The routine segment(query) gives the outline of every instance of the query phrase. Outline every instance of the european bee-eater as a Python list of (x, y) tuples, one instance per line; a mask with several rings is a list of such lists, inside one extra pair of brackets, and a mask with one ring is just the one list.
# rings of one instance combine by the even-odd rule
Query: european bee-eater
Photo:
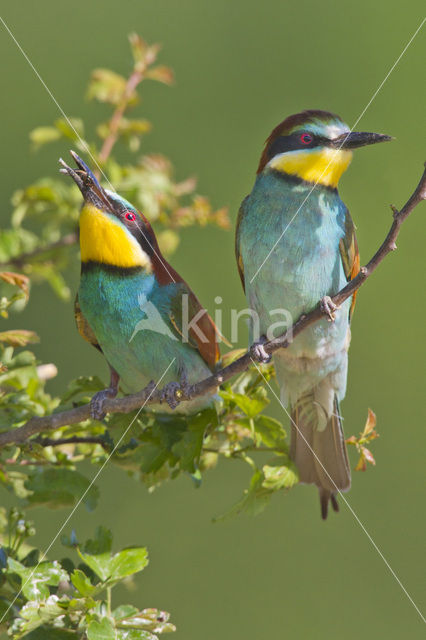
[[(111, 385), (92, 398), (92, 413), (96, 418), (103, 415), (102, 406), (106, 397), (113, 397), (117, 394), (119, 379), (127, 392), (139, 392), (151, 381), (157, 382), (161, 378), (161, 386), (166, 385), (164, 398), (174, 408), (177, 382), (192, 384), (211, 375), (219, 359), (215, 325), (187, 284), (168, 263), (161, 253), (153, 230), (146, 217), (119, 195), (103, 188), (89, 168), (75, 153), (71, 153), (79, 169), (73, 170), (61, 160), (62, 172), (71, 176), (80, 189), (84, 200), (80, 216), (81, 277), (75, 307), (77, 327), (82, 337), (100, 350), (104, 355), (111, 369)], [(211, 395), (180, 404), (177, 410), (187, 413), (195, 412), (212, 402)]]
[[(338, 292), (359, 270), (359, 256), (354, 225), (350, 215), (337, 190), (339, 179), (350, 163), (353, 149), (392, 139), (386, 135), (353, 131), (337, 116), (326, 111), (310, 110), (289, 117), (279, 124), (268, 138), (259, 164), (253, 189), (243, 202), (239, 212), (236, 236), (236, 251), (239, 270), (250, 308), (257, 312), (260, 322), (260, 333), (266, 336), (272, 323), (270, 312), (276, 309), (286, 309), (295, 321), (303, 314), (313, 309), (319, 301)], [(319, 489), (322, 517), (326, 519), (329, 500), (338, 511), (336, 493), (350, 489), (351, 478), (339, 406), (345, 395), (350, 334), (350, 320), (355, 297), (346, 301), (336, 313), (334, 321), (323, 319), (300, 334), (289, 347), (274, 353), (274, 364), (283, 406), (291, 410), (291, 439), (290, 454), (298, 469), (300, 482), (315, 484)]]

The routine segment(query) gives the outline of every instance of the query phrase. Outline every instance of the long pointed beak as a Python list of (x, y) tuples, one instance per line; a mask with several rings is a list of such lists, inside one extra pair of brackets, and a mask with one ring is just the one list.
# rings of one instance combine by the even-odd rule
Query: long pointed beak
[(358, 148), (364, 146), (394, 140), (391, 136), (376, 133), (364, 132), (348, 132), (350, 133), (345, 133), (332, 140), (332, 147), (338, 149), (347, 149), (349, 150)]
[(90, 169), (86, 164), (72, 149), (70, 153), (74, 160), (78, 168), (77, 170), (73, 169), (66, 164), (62, 158), (58, 159), (61, 166), (60, 172), (71, 177), (75, 181), (81, 192), (85, 201), (92, 204), (98, 208), (109, 211), (113, 211), (107, 195)]

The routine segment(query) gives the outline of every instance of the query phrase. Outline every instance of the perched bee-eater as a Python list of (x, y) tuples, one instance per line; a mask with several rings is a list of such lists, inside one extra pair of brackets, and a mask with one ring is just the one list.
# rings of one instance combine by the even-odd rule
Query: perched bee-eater
[[(71, 176), (80, 189), (84, 200), (80, 216), (81, 277), (75, 307), (77, 327), (82, 337), (101, 351), (109, 364), (111, 372), (110, 387), (93, 396), (91, 405), (93, 417), (102, 417), (105, 398), (116, 396), (120, 379), (125, 390), (129, 392), (141, 391), (150, 381), (159, 382), (165, 387), (164, 399), (174, 408), (176, 401), (175, 393), (180, 384), (192, 384), (211, 375), (219, 359), (215, 325), (187, 284), (168, 263), (162, 255), (152, 228), (146, 217), (119, 195), (103, 188), (89, 168), (75, 153), (71, 153), (79, 169), (73, 170), (61, 160), (62, 172)], [(212, 402), (212, 395), (194, 399), (179, 405), (178, 410), (187, 413), (195, 412)]]
[(359, 256), (353, 221), (337, 190), (339, 179), (350, 163), (353, 149), (367, 145), (390, 140), (389, 136), (374, 133), (354, 132), (336, 115), (325, 111), (311, 110), (288, 117), (273, 130), (266, 143), (258, 168), (254, 188), (242, 203), (238, 218), (236, 237), (236, 253), (241, 278), (250, 307), (259, 315), (261, 339), (254, 350), (260, 359), (268, 359), (261, 342), (272, 323), (270, 311), (285, 308), (295, 321), (303, 314), (312, 310), (321, 299), (330, 316), (316, 323), (298, 335), (290, 346), (275, 353), (274, 363), (283, 406), (291, 410), (291, 441), (290, 454), (298, 469), (300, 482), (315, 484), (319, 489), (322, 517), (327, 518), (328, 502), (338, 511), (336, 493), (350, 489), (351, 479), (339, 405), (345, 395), (347, 374), (347, 355), (350, 339), (350, 321), (355, 299), (348, 299), (336, 313), (328, 298), (338, 291), (359, 272)]

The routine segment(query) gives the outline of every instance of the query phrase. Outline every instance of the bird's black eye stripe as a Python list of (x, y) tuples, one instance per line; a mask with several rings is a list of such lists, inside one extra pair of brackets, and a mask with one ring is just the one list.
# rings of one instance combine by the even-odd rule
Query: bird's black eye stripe
[(301, 137), (305, 132), (298, 132), (285, 136), (279, 136), (270, 146), (268, 150), (268, 155), (270, 159), (277, 155), (285, 152), (311, 148), (324, 144), (323, 138), (315, 135), (310, 132), (306, 132), (310, 139), (310, 142), (303, 142)]

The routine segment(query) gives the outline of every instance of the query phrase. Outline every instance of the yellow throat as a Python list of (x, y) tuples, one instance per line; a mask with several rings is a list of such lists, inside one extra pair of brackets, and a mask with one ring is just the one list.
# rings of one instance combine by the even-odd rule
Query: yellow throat
[(320, 149), (310, 151), (306, 150), (286, 152), (276, 156), (270, 161), (268, 166), (276, 170), (296, 176), (306, 181), (336, 188), (340, 178), (351, 162), (353, 152), (345, 150), (337, 150), (325, 147)]
[(90, 204), (85, 204), (80, 215), (80, 238), (81, 262), (93, 261), (113, 266), (125, 268), (132, 267), (141, 267), (151, 270), (151, 263), (149, 257), (142, 249), (137, 241), (120, 223)]

